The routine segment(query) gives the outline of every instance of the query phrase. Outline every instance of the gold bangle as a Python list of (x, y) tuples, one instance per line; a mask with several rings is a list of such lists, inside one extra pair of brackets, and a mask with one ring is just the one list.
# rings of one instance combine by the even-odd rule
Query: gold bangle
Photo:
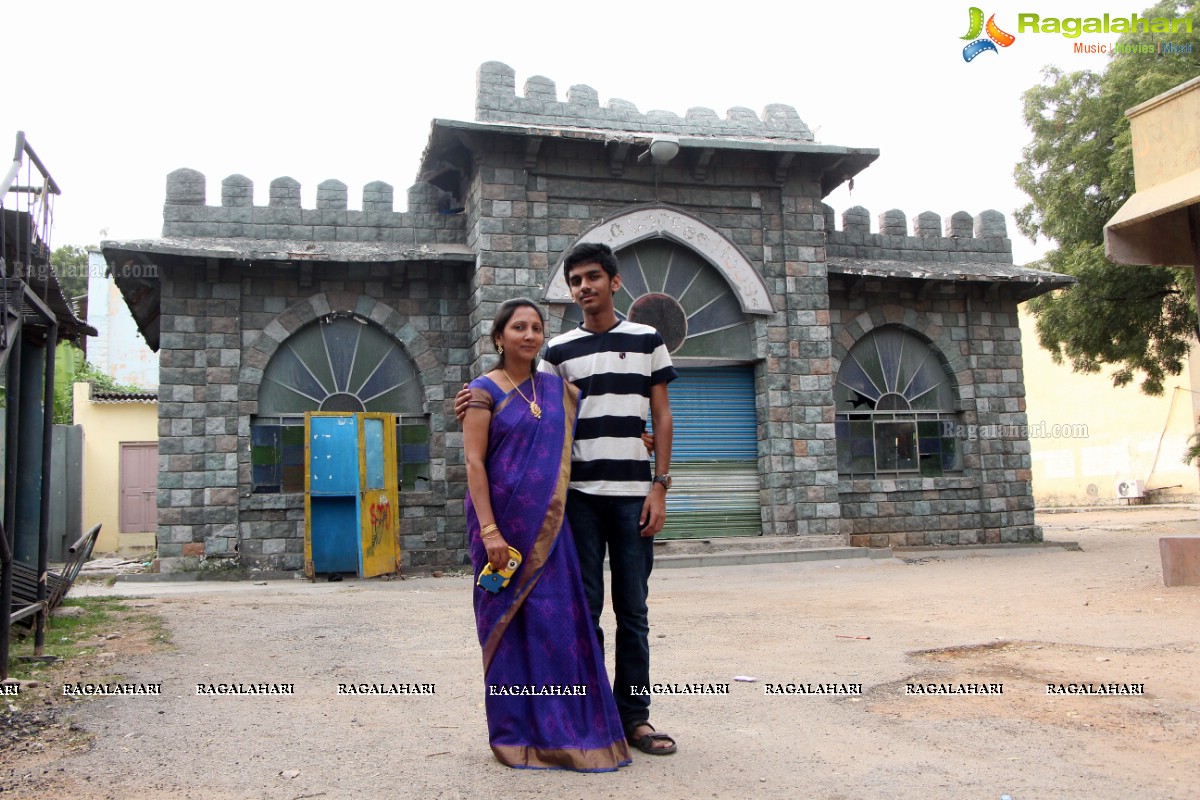
[[(480, 534), (481, 538), (494, 538), (500, 535), (498, 525), (494, 523), (492, 523), (481, 529)], [(486, 535), (492, 532), (496, 532), (491, 536)]]

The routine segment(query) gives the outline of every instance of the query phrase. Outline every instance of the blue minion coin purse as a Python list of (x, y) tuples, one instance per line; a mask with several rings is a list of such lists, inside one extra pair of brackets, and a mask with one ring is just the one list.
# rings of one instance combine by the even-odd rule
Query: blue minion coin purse
[(509, 546), (509, 560), (500, 571), (494, 571), (490, 563), (484, 565), (477, 581), (479, 587), (491, 593), (497, 593), (509, 585), (512, 577), (522, 562), (522, 555), (514, 548)]

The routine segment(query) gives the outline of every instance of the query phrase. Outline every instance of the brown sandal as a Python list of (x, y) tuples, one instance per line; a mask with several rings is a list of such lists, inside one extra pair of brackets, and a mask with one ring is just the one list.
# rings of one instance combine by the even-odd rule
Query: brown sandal
[[(646, 721), (641, 721), (627, 726), (627, 740), (636, 748), (645, 753), (653, 755), (667, 755), (675, 753), (677, 749), (676, 743), (670, 735), (658, 732)], [(641, 726), (649, 727), (652, 732), (635, 737), (634, 731)], [(670, 742), (667, 747), (655, 746), (655, 742)]]

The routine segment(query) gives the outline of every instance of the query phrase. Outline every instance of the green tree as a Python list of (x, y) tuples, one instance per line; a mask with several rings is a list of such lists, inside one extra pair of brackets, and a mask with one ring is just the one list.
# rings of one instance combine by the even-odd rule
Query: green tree
[(136, 385), (120, 383), (93, 364), (84, 359), (82, 351), (73, 345), (63, 341), (56, 356), (56, 378), (54, 408), (54, 424), (73, 424), (73, 382), (90, 382), (97, 390), (109, 392), (143, 392), (148, 391)]
[(71, 342), (59, 341), (55, 356), (54, 399), (53, 422), (57, 424), (71, 424), (73, 420), (73, 386), (86, 362), (82, 350)]
[(68, 301), (76, 297), (86, 295), (88, 282), (88, 252), (86, 248), (72, 245), (65, 245), (55, 249), (51, 254), (51, 262), (64, 295)]
[[(1055, 244), (1039, 266), (1077, 277), (1077, 285), (1031, 300), (1027, 306), (1035, 316), (1038, 339), (1058, 363), (1069, 362), (1075, 371), (1094, 374), (1105, 365), (1115, 366), (1113, 385), (1124, 386), (1140, 374), (1144, 393), (1161, 395), (1166, 376), (1180, 374), (1189, 349), (1198, 337), (1193, 270), (1115, 265), (1104, 257), (1103, 225), (1134, 192), (1133, 158), (1127, 109), (1200, 75), (1200, 31), (1191, 32), (1123, 34), (1121, 45), (1191, 44), (1191, 54), (1116, 54), (1102, 73), (1086, 71), (1068, 73), (1048, 67), (1042, 84), (1024, 93), (1024, 118), (1033, 135), (1015, 171), (1017, 185), (1030, 196), (1030, 202), (1015, 212), (1019, 229), (1030, 238), (1046, 237)], [(1200, 19), (1200, 3), (1166, 0), (1137, 15), (1142, 18)]]

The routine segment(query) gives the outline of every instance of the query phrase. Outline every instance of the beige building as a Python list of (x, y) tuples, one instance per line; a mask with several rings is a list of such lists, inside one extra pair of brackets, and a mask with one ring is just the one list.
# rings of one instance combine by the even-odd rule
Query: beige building
[[(1198, 491), (1198, 470), (1182, 463), (1183, 454), (1200, 414), (1200, 366), (1194, 349), (1185, 372), (1167, 383), (1162, 398), (1146, 397), (1136, 385), (1114, 390), (1109, 374), (1079, 375), (1052, 363), (1049, 354), (1037, 346), (1031, 318), (1022, 320), (1029, 421), (1042, 420), (1051, 428), (1040, 435), (1030, 432), (1034, 495), (1039, 505), (1119, 502), (1120, 486), (1151, 501), (1195, 499)], [(1116, 263), (1139, 265), (1193, 266), (1200, 278), (1200, 134), (1195, 126), (1180, 122), (1200, 116), (1200, 78), (1193, 79), (1125, 112), (1130, 120), (1136, 191), (1106, 225), (1106, 254)], [(1083, 425), (1082, 436), (1054, 436), (1064, 431), (1054, 424)]]
[(1200, 360), (1193, 351), (1188, 370), (1166, 383), (1164, 394), (1156, 398), (1144, 394), (1136, 383), (1120, 388), (1112, 387), (1111, 370), (1089, 375), (1074, 372), (1068, 364), (1054, 364), (1050, 354), (1037, 343), (1034, 317), (1023, 310), (1020, 319), (1035, 503), (1038, 507), (1104, 505), (1146, 502), (1192, 501), (1200, 497), (1200, 469), (1183, 463), (1183, 455), (1200, 413)]
[(90, 524), (101, 523), (103, 527), (95, 548), (96, 552), (118, 552), (123, 555), (139, 555), (154, 552), (157, 521), (158, 430), (157, 397), (151, 392), (129, 393), (96, 391), (90, 383), (80, 382), (73, 385), (74, 423), (83, 427), (83, 518)]

